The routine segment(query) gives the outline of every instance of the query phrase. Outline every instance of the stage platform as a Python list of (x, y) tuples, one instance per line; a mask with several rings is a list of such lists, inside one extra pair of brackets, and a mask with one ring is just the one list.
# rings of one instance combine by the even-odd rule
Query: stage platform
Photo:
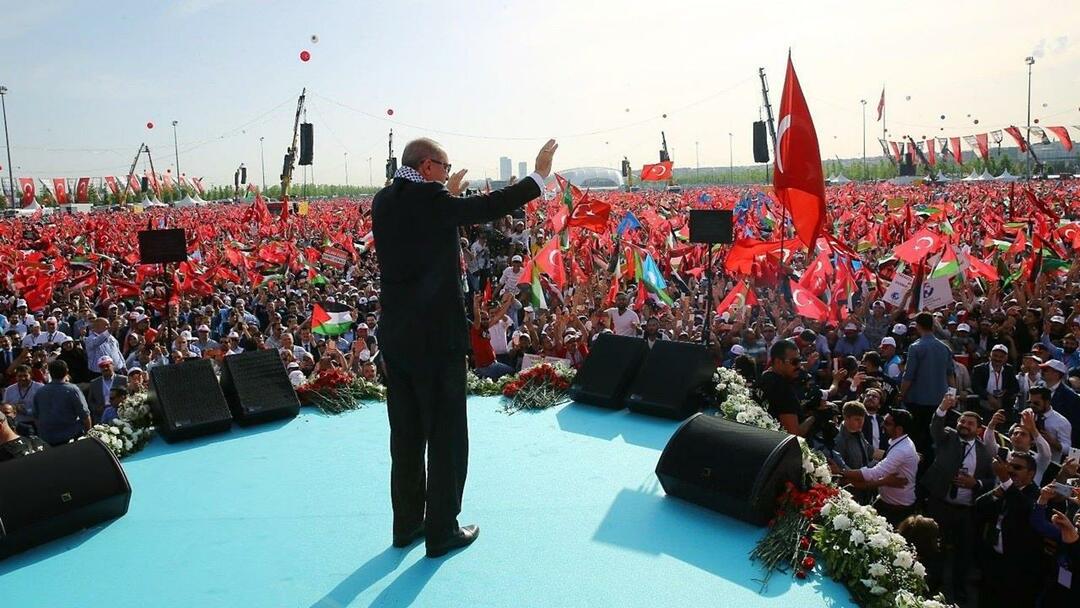
[(541, 412), (502, 414), (498, 397), (469, 399), (471, 452), (462, 523), (480, 523), (482, 535), (472, 547), (437, 560), (426, 559), (422, 542), (402, 551), (390, 546), (388, 426), (384, 403), (339, 416), (326, 416), (306, 408), (300, 417), (172, 446), (157, 438), (142, 452), (123, 462), (133, 489), (130, 512), (121, 519), (0, 562), (0, 594), (6, 607), (261, 607), (425, 606), (448, 607), (801, 607), (852, 605), (843, 587), (817, 574), (807, 583), (777, 574), (764, 595), (758, 594), (760, 569), (746, 557), (763, 530), (664, 495), (653, 472), (661, 451), (678, 423), (573, 404)]

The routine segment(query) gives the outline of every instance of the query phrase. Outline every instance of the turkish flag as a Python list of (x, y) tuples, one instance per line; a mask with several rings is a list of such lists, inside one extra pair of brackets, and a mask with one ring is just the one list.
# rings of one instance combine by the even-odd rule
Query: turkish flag
[(829, 315), (829, 310), (827, 306), (810, 292), (793, 281), (789, 280), (793, 303), (796, 314), (812, 319), (819, 320), (825, 320)]
[(115, 195), (119, 195), (119, 189), (117, 179), (113, 176), (105, 176), (104, 179), (110, 191)]
[(776, 137), (777, 147), (775, 158), (774, 187), (777, 198), (790, 214), (798, 237), (808, 247), (812, 247), (822, 232), (825, 218), (825, 194), (821, 160), (816, 131), (789, 54), (786, 77), (780, 105), (779, 124)]
[(54, 197), (58, 205), (59, 204), (64, 204), (68, 203), (68, 198), (66, 180), (63, 178), (53, 178), (53, 189)]
[(584, 199), (578, 202), (571, 213), (567, 225), (571, 227), (580, 227), (601, 235), (609, 230), (609, 218), (611, 211), (611, 205), (605, 202), (588, 199), (587, 194)]
[(978, 152), (984, 161), (989, 159), (988, 134), (984, 133), (975, 135)]
[(829, 285), (829, 279), (834, 270), (828, 250), (822, 249), (816, 259), (804, 273), (800, 279), (799, 284), (813, 293), (819, 296), (825, 292)]
[(662, 181), (670, 179), (673, 174), (673, 161), (664, 161), (654, 164), (644, 165), (640, 175), (640, 181)]
[(141, 183), (137, 176), (133, 175), (129, 175), (128, 186), (131, 190), (135, 195), (141, 191)]
[(936, 159), (935, 146), (936, 140), (933, 138), (929, 138), (931, 139), (926, 140), (927, 144), (928, 156), (928, 161), (931, 166), (936, 166)]
[(962, 165), (962, 151), (960, 145), (960, 137), (953, 137), (949, 139), (949, 146), (953, 154), (956, 163)]
[(204, 188), (202, 184), (202, 178), (192, 178), (192, 181), (200, 195), (204, 193)]
[(881, 94), (879, 102), (877, 109), (878, 116), (877, 117), (877, 121), (881, 121), (883, 115), (885, 104), (885, 91), (883, 87)]
[(981, 277), (989, 281), (997, 281), (999, 277), (998, 273), (994, 267), (978, 259), (978, 257), (973, 255), (967, 255), (965, 258), (968, 265), (967, 273), (969, 277)]
[(893, 141), (889, 141), (894, 157), (897, 162), (901, 162), (901, 152), (899, 148), (898, 143)]
[(1073, 143), (1065, 127), (1063, 126), (1054, 126), (1050, 127), (1046, 127), (1046, 129), (1054, 134), (1058, 137), (1062, 145), (1067, 152), (1072, 150), (1073, 146)]
[(1007, 133), (1014, 139), (1018, 145), (1021, 153), (1027, 153), (1027, 144), (1025, 139), (1017, 127), (1011, 126), (1003, 130)]
[(76, 190), (76, 203), (88, 203), (88, 193), (90, 178), (88, 177), (82, 177), (78, 179)]
[(1057, 231), (1058, 236), (1065, 242), (1069, 244), (1075, 249), (1080, 249), (1080, 223), (1074, 223), (1076, 222), (1059, 227)]
[(923, 228), (915, 234), (912, 238), (897, 246), (894, 250), (895, 257), (911, 264), (916, 264), (923, 260), (926, 256), (940, 248), (943, 242), (941, 235), (927, 228)]
[(537, 266), (542, 272), (547, 273), (560, 289), (564, 288), (566, 283), (566, 275), (558, 237), (556, 236), (549, 240), (540, 251), (538, 251), (534, 259)]
[(751, 306), (757, 304), (758, 301), (753, 291), (749, 289), (744, 281), (739, 281), (736, 285), (717, 306), (715, 310), (717, 315), (721, 315), (730, 309), (734, 308), (738, 309), (744, 306)]
[(32, 178), (19, 178), (19, 185), (22, 193), (21, 202), (24, 208), (35, 202), (35, 185)]

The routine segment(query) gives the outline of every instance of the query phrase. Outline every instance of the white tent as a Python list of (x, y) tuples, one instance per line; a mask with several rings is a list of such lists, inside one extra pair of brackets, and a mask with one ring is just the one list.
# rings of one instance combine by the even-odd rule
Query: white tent
[(894, 185), (909, 185), (913, 183), (922, 181), (922, 177), (912, 176), (899, 176), (886, 181), (888, 183)]
[(840, 185), (846, 184), (851, 182), (851, 179), (846, 178), (842, 173), (835, 177), (831, 179), (831, 183), (835, 184)]
[(979, 177), (980, 180), (993, 180), (994, 176), (988, 172), (988, 170), (984, 168), (983, 172)]
[(1013, 182), (1018, 180), (1018, 177), (1014, 176), (1009, 173), (1007, 168), (1003, 173), (995, 178), (994, 179), (998, 181)]
[(954, 181), (953, 179), (948, 177), (944, 172), (939, 172), (939, 173), (936, 178), (936, 181), (941, 182), (947, 182)]
[(974, 169), (973, 169), (971, 174), (964, 178), (963, 179), (962, 181), (978, 181), (982, 178), (976, 173)]
[(183, 198), (173, 203), (172, 206), (180, 208), (187, 207), (192, 207), (197, 205), (198, 203), (188, 195), (186, 193)]

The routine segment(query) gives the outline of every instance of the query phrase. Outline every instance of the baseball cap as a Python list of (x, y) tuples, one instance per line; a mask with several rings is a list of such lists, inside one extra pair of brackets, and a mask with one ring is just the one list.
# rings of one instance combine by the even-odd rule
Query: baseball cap
[(128, 368), (127, 373), (129, 377), (135, 374), (143, 374), (145, 373), (143, 369), (139, 367), (135, 366), (135, 367)]
[(991, 352), (996, 351), (1001, 351), (1007, 354), (1009, 353), (1008, 348), (1006, 345), (1002, 344), (997, 344), (992, 347)]
[(105, 365), (113, 365), (114, 363), (113, 359), (109, 355), (104, 355), (99, 357), (96, 362), (98, 367)]
[(965, 323), (961, 323), (957, 326), (956, 331), (970, 332), (971, 328), (969, 324)]
[(1055, 370), (1063, 375), (1068, 375), (1068, 369), (1062, 361), (1055, 359), (1050, 360), (1040, 364), (1040, 367), (1046, 369), (1046, 368)]
[(1063, 316), (1059, 315), (1055, 315), (1050, 318), (1050, 322), (1053, 323), (1065, 324), (1065, 319)]
[(239, 339), (240, 335), (235, 331), (231, 331), (227, 336), (227, 338), (234, 339)]
[(739, 356), (744, 355), (746, 351), (744, 347), (740, 344), (734, 344), (730, 350), (730, 354), (734, 356)]
[(369, 327), (366, 323), (367, 322), (362, 322), (357, 325), (357, 329), (362, 329), (366, 330), (370, 328)]
[(896, 323), (892, 329), (892, 333), (899, 335), (905, 335), (907, 332), (907, 326), (901, 323)]
[(522, 262), (523, 260), (522, 256), (518, 255), (515, 255), (511, 257), (511, 262)]
[(203, 324), (198, 326), (197, 331), (198, 332), (209, 332), (210, 330), (209, 326), (205, 324)]
[(880, 346), (889, 346), (896, 347), (896, 340), (892, 337), (884, 337), (881, 341)]
[(21, 307), (26, 307), (27, 303), (25, 299), (17, 299), (16, 304), (16, 308)]
[(858, 328), (856, 324), (852, 323), (846, 323), (843, 328), (845, 331), (850, 330), (857, 330)]

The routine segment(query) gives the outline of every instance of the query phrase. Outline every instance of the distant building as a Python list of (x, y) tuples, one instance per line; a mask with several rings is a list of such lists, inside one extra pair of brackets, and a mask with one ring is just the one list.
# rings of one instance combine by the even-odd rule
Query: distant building
[(508, 157), (500, 157), (500, 181), (508, 181), (512, 175), (512, 160)]
[[(602, 167), (582, 167), (562, 170), (558, 173), (574, 185), (582, 189), (607, 190), (620, 188), (624, 185), (624, 181), (619, 170)], [(555, 181), (554, 175), (549, 177), (549, 181)]]
[(524, 179), (528, 174), (527, 166), (527, 162), (521, 160), (518, 164), (518, 179)]

